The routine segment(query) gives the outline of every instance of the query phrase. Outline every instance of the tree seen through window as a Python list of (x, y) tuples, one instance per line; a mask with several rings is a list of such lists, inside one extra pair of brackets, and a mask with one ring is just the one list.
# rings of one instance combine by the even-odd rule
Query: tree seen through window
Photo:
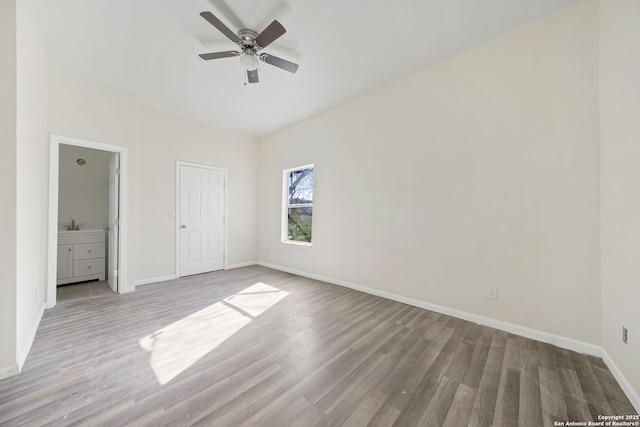
[(286, 239), (289, 241), (311, 243), (312, 239), (313, 190), (314, 186), (314, 171), (313, 167), (304, 167), (306, 168), (287, 171), (287, 188), (288, 192), (286, 212), (287, 210), (287, 234)]

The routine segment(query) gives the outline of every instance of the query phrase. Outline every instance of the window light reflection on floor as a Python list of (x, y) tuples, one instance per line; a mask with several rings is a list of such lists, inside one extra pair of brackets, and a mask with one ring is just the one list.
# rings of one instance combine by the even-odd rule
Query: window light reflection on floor
[(142, 348), (150, 352), (150, 364), (160, 384), (166, 384), (222, 343), (290, 293), (263, 283), (257, 283), (240, 292), (177, 321), (155, 332), (140, 339), (139, 344)]

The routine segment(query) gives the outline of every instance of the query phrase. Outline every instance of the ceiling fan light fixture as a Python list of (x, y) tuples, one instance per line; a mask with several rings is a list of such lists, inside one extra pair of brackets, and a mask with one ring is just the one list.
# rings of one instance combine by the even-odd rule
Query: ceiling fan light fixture
[(258, 63), (259, 63), (258, 59), (256, 55), (250, 54), (245, 54), (242, 54), (240, 58), (240, 62), (242, 66), (245, 70), (250, 71), (258, 69)]

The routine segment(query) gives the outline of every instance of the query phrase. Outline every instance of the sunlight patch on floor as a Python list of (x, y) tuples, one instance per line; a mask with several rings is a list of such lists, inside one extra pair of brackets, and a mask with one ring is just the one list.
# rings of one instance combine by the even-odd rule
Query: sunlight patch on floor
[(263, 283), (257, 283), (240, 292), (177, 321), (155, 332), (140, 339), (138, 344), (145, 350), (150, 352), (150, 364), (160, 384), (166, 384), (222, 343), (290, 293)]

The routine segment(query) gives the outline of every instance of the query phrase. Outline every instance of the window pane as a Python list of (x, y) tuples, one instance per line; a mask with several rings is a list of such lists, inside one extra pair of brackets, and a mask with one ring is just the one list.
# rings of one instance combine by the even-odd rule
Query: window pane
[(289, 173), (288, 189), (289, 191), (288, 204), (308, 204), (313, 202), (314, 171), (312, 167), (307, 169), (297, 170)]
[(288, 240), (311, 243), (312, 223), (312, 207), (301, 207), (299, 208), (288, 208)]

